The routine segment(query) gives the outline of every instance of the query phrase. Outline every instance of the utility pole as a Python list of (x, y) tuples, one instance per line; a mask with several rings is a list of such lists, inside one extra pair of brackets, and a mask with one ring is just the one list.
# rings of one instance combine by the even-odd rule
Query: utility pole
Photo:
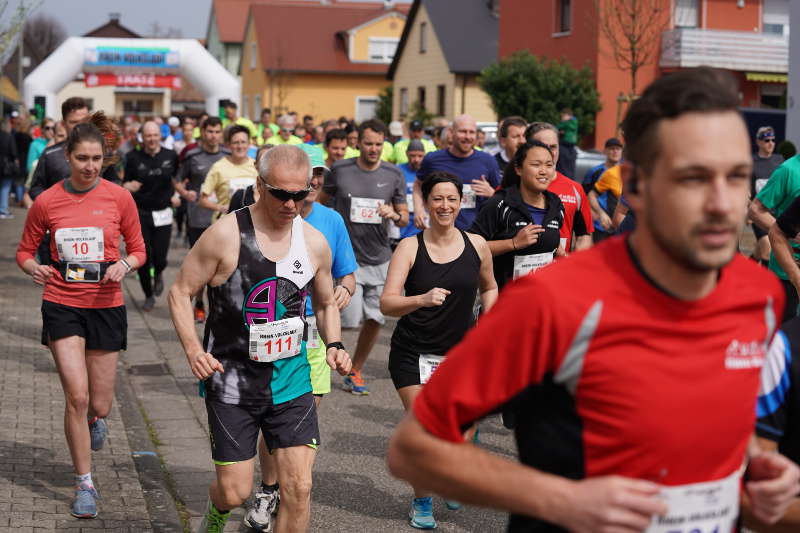
[[(23, 53), (24, 41), (24, 23), (23, 25), (23, 29), (20, 31), (18, 45), (18, 61), (17, 84), (17, 88), (20, 99), (22, 95), (23, 77), (23, 65), (24, 57)], [(23, 105), (24, 108), (24, 102)]]

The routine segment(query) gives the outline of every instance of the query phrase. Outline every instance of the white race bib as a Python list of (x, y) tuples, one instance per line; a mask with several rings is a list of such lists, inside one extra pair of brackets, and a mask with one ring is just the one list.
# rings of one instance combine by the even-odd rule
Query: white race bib
[(156, 211), (152, 211), (152, 215), (153, 221), (155, 227), (161, 227), (171, 225), (173, 221), (173, 211), (171, 207), (166, 208), (161, 210)]
[(737, 470), (731, 476), (717, 481), (662, 488), (659, 498), (665, 502), (668, 508), (667, 516), (655, 517), (645, 533), (728, 533), (733, 531), (739, 513), (740, 485), (741, 471)]
[(267, 323), (251, 325), (249, 337), (249, 356), (251, 360), (259, 362), (270, 362), (299, 355), (301, 349), (305, 323), (299, 316)]
[(61, 228), (57, 230), (54, 235), (60, 262), (100, 261), (104, 261), (104, 240), (103, 229), (98, 227), (82, 227), (78, 228)]
[(513, 280), (526, 275), (535, 270), (553, 262), (553, 252), (545, 253), (515, 256), (514, 259)]
[(234, 178), (230, 179), (228, 183), (231, 197), (237, 191), (241, 189), (245, 189), (250, 186), (255, 184), (255, 178)]
[(315, 316), (311, 316), (306, 318), (306, 322), (308, 326), (307, 349), (315, 349), (320, 347), (320, 342), (319, 333)]
[(407, 193), (406, 195), (407, 205), (409, 213), (414, 213), (413, 193)]
[(462, 209), (469, 208), (476, 208), (476, 194), (471, 185), (469, 184), (463, 184), (462, 192), (461, 207)]
[(351, 222), (357, 223), (378, 224), (382, 223), (382, 219), (378, 213), (378, 209), (384, 202), (378, 199), (363, 198), (357, 197), (351, 197), (350, 218)]
[(755, 193), (758, 194), (768, 182), (768, 179), (756, 179), (755, 182)]
[(420, 381), (421, 385), (427, 383), (433, 374), (444, 359), (444, 355), (420, 354), (419, 359)]

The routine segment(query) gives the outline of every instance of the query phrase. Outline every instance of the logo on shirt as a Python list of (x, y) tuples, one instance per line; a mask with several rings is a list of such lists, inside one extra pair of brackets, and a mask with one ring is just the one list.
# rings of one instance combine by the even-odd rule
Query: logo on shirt
[(766, 345), (762, 342), (756, 341), (744, 342), (737, 340), (733, 340), (728, 347), (726, 351), (725, 368), (732, 370), (744, 370), (754, 368), (762, 368), (766, 354)]
[(577, 200), (576, 196), (567, 194), (559, 194), (559, 198), (564, 202), (566, 203), (577, 204)]
[(302, 275), (303, 271), (301, 270), (302, 266), (302, 264), (299, 260), (295, 260), (293, 264), (294, 269), (296, 269), (292, 272), (295, 274)]
[(560, 229), (559, 226), (559, 224), (557, 220), (552, 220), (548, 223), (547, 227), (550, 229)]
[(379, 183), (375, 185), (379, 188), (380, 188), (385, 186), (389, 184), (387, 183)]

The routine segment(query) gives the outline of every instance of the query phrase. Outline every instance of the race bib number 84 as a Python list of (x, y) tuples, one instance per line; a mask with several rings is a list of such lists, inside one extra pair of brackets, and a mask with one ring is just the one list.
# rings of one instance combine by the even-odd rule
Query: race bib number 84
[(104, 237), (102, 228), (96, 227), (80, 227), (78, 228), (61, 228), (56, 230), (54, 236), (56, 243), (59, 261), (64, 262), (74, 261), (78, 262), (83, 261), (103, 261), (104, 257)]

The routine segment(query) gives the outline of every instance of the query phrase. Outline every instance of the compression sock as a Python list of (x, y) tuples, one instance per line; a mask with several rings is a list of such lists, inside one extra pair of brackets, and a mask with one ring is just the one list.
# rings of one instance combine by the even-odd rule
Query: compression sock
[(91, 475), (91, 472), (81, 475), (75, 475), (75, 482), (76, 486), (80, 487), (82, 483), (93, 487), (93, 483)]

